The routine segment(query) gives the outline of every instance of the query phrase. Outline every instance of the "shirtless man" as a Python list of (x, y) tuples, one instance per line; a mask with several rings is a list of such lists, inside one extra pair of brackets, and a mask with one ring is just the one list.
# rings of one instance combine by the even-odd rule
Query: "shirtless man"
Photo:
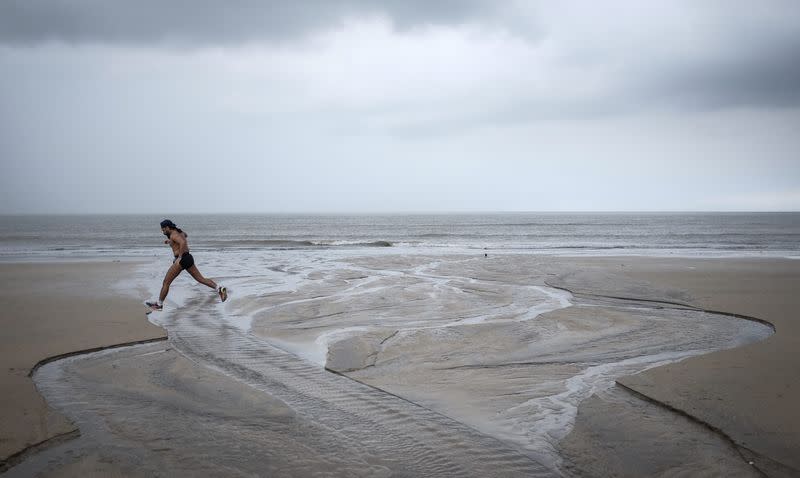
[(190, 275), (198, 282), (216, 290), (223, 302), (227, 299), (227, 289), (223, 286), (219, 286), (213, 281), (204, 277), (194, 264), (194, 260), (189, 251), (187, 239), (188, 235), (179, 228), (169, 219), (166, 219), (160, 223), (162, 232), (168, 239), (164, 242), (171, 246), (175, 260), (166, 273), (160, 293), (158, 301), (149, 301), (145, 304), (155, 310), (162, 310), (164, 301), (168, 294), (170, 285), (174, 280), (183, 270), (187, 270)]

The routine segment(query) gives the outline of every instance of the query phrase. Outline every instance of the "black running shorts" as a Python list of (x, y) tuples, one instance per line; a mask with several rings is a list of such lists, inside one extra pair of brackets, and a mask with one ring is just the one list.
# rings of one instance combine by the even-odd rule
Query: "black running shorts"
[(187, 252), (181, 256), (180, 263), (181, 269), (185, 270), (193, 266), (194, 265), (194, 261), (193, 256), (189, 253)]

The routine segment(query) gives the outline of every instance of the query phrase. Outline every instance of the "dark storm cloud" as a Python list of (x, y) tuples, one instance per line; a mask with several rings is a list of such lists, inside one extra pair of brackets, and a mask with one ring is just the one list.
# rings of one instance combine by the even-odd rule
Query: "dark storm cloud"
[(298, 1), (264, 0), (239, 0), (226, 2), (206, 0), (142, 0), (134, 2), (114, 0), (55, 0), (47, 1), (10, 0), (0, 2), (0, 43), (26, 45), (52, 40), (74, 43), (149, 44), (158, 43), (174, 43), (190, 46), (202, 46), (212, 44), (233, 44), (250, 41), (278, 41), (295, 38), (316, 29), (334, 26), (350, 16), (389, 15), (396, 27), (401, 29), (423, 24), (456, 24), (488, 10), (492, 2), (477, 0), (388, 0), (380, 1), (358, 0), (306, 0)]
[(649, 82), (642, 84), (640, 99), (657, 98), (660, 102), (681, 108), (702, 110), (729, 107), (749, 107), (753, 106), (770, 107), (794, 107), (800, 104), (800, 34), (793, 38), (774, 38), (773, 42), (761, 45), (759, 49), (743, 50), (731, 58), (711, 59), (704, 63), (676, 64), (660, 77), (651, 78)]
[[(518, 78), (530, 79), (533, 86), (543, 78), (558, 85), (540, 92), (536, 87), (508, 88), (508, 95), (491, 104), (465, 109), (463, 114), (421, 119), (399, 129), (426, 130), (425, 134), (472, 125), (517, 123), (547, 119), (593, 119), (657, 109), (702, 110), (732, 107), (792, 107), (800, 105), (800, 8), (795, 1), (769, 0), (751, 3), (709, 2), (664, 3), (678, 15), (647, 15), (635, 9), (625, 18), (627, 3), (621, 1), (612, 15), (604, 5), (578, 4), (578, 8), (563, 8), (556, 3), (510, 2), (487, 0), (242, 0), (227, 2), (204, 0), (143, 0), (136, 2), (113, 0), (0, 0), (0, 44), (23, 47), (54, 40), (74, 44), (199, 48), (218, 45), (234, 46), (246, 42), (292, 42), (312, 32), (337, 27), (348, 19), (382, 15), (391, 19), (394, 28), (402, 30), (421, 25), (456, 25), (469, 22), (512, 33), (510, 37), (529, 41), (527, 55), (498, 47), (494, 52), (500, 61), (519, 62)], [(419, 72), (430, 64), (414, 63), (415, 54), (397, 58), (403, 69)], [(483, 91), (504, 86), (505, 76), (477, 87), (470, 95), (480, 99)], [(597, 78), (598, 87), (585, 86), (592, 94), (580, 94), (582, 87), (569, 89), (583, 77)], [(371, 74), (362, 70), (342, 75), (342, 84), (356, 83)], [(462, 71), (455, 67), (451, 80), (481, 74), (480, 68)], [(473, 50), (447, 51), (448, 56), (474, 58)], [(547, 61), (527, 61), (546, 49)], [(388, 82), (387, 78), (375, 75), (372, 83)], [(341, 51), (343, 65), (353, 52)], [(367, 44), (373, 39), (365, 35), (363, 42)], [(571, 64), (562, 72), (561, 63)], [(394, 52), (386, 48), (387, 58)]]

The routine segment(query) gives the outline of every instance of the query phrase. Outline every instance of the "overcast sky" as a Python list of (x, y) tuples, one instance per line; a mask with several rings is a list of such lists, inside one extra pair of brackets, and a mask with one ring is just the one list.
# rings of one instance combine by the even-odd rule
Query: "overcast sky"
[(392, 0), (226, 1), (3, 0), (0, 6), (0, 213), (90, 213), (500, 211), (800, 210), (800, 1), (610, 1)]

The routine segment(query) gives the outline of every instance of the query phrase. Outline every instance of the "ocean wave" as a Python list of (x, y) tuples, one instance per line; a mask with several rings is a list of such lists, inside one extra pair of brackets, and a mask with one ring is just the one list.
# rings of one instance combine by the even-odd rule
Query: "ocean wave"
[(263, 248), (277, 250), (306, 249), (349, 247), (393, 247), (392, 243), (384, 240), (374, 241), (354, 241), (332, 240), (299, 240), (277, 239), (244, 239), (240, 240), (218, 241), (203, 243), (199, 243), (198, 246), (203, 247), (229, 248), (233, 249), (250, 248), (258, 249)]
[(380, 240), (381, 241), (363, 242), (337, 241), (335, 241), (330, 245), (337, 246), (345, 246), (368, 247), (392, 247), (393, 243), (392, 242)]

